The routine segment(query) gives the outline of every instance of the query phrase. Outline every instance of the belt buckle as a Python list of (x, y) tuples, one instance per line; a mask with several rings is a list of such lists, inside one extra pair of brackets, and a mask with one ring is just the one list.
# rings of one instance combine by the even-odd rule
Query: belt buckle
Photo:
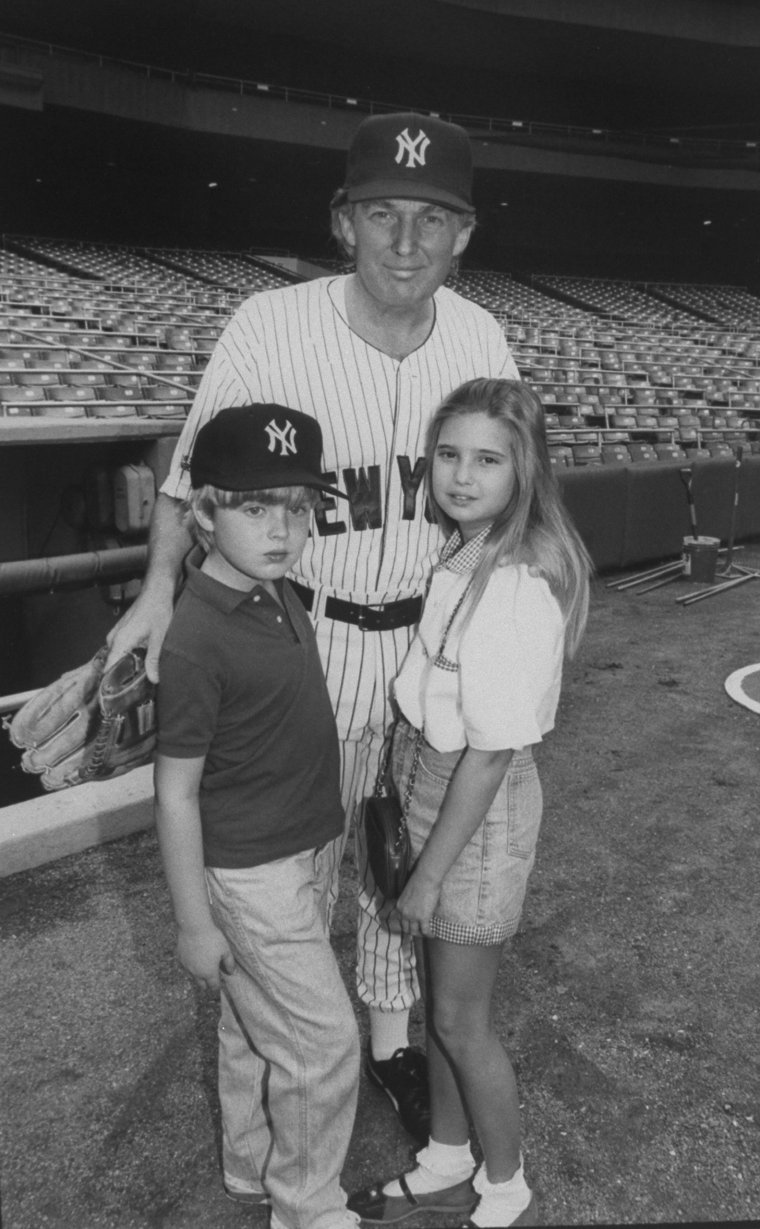
[(371, 615), (381, 615), (385, 607), (383, 603), (376, 605), (369, 604), (361, 606), (357, 618), (357, 625), (363, 633), (370, 630), (368, 621)]

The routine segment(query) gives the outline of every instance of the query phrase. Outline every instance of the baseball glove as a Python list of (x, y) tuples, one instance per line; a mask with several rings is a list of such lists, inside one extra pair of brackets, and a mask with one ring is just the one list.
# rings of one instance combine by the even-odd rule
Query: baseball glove
[(111, 779), (150, 761), (155, 745), (155, 687), (147, 678), (144, 666), (145, 650), (137, 649), (125, 655), (104, 673), (108, 650), (104, 645), (90, 662), (67, 673), (31, 698), (16, 714), (7, 726), (13, 745), (23, 749), (21, 764), (24, 771), (41, 775), (41, 783), (46, 790), (53, 791), (95, 780)]

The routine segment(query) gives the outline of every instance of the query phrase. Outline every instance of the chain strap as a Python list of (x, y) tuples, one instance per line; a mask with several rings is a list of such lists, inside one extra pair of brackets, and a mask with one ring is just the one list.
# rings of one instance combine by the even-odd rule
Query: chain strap
[(412, 763), (406, 785), (402, 809), (401, 822), (400, 826), (402, 830), (406, 829), (408, 816), (412, 798), (416, 777), (421, 755), (421, 746), (423, 738), (422, 731), (417, 729), (415, 740)]

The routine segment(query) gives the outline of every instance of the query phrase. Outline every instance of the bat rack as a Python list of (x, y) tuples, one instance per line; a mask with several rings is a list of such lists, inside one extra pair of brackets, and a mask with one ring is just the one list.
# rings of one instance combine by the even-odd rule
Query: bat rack
[[(736, 453), (733, 488), (733, 500), (727, 546), (718, 550), (718, 556), (724, 556), (724, 565), (715, 572), (715, 581), (701, 589), (678, 596), (675, 601), (684, 607), (723, 593), (753, 580), (760, 580), (760, 570), (740, 566), (733, 561), (734, 552), (743, 548), (735, 546), (735, 541), (739, 495), (739, 473), (742, 462), (742, 447)], [(622, 591), (630, 589), (641, 595), (688, 576), (685, 558), (681, 556), (678, 560), (664, 563), (634, 576), (608, 582), (607, 587)], [(684, 466), (679, 472), (687, 493), (692, 539), (698, 540), (696, 512), (692, 489), (692, 470)]]
[(676, 602), (683, 606), (687, 606), (713, 596), (721, 595), (720, 594), (752, 580), (760, 580), (760, 570), (745, 568), (728, 561), (727, 565), (723, 570), (716, 572), (716, 582), (700, 590), (676, 597)]

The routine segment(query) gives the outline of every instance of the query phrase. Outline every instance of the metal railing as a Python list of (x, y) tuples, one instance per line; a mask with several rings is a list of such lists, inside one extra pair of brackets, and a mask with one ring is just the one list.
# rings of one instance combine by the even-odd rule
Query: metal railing
[(653, 152), (677, 160), (725, 159), (760, 168), (760, 140), (711, 138), (680, 133), (676, 130), (668, 133), (644, 129), (623, 129), (550, 123), (523, 119), (434, 110), (404, 103), (390, 103), (338, 93), (306, 90), (265, 81), (168, 68), (81, 50), (43, 41), (24, 38), (0, 32), (0, 63), (8, 63), (5, 50), (27, 50), (52, 57), (62, 55), (101, 66), (110, 65), (131, 70), (149, 79), (161, 80), (191, 88), (203, 88), (274, 99), (279, 101), (373, 114), (415, 110), (457, 123), (476, 134), (512, 142), (538, 144), (582, 144), (585, 150), (596, 147), (601, 152), (613, 153), (623, 149)]

